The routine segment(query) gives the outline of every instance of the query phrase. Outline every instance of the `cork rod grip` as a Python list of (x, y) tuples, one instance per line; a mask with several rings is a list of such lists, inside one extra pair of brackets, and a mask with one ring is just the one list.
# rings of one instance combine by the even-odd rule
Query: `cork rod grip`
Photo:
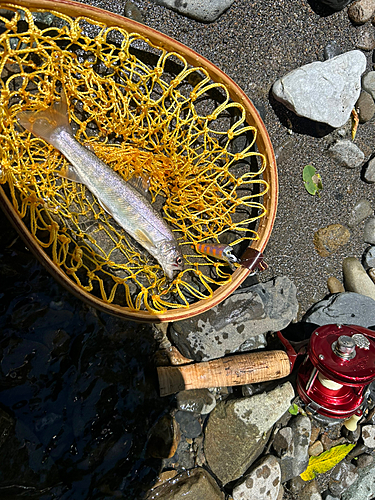
[(158, 367), (157, 369), (159, 382), (160, 396), (166, 396), (182, 390), (243, 385), (282, 378), (290, 374), (291, 368), (290, 362), (287, 354), (283, 351), (264, 351), (259, 352), (235, 355), (206, 362), (178, 366)]

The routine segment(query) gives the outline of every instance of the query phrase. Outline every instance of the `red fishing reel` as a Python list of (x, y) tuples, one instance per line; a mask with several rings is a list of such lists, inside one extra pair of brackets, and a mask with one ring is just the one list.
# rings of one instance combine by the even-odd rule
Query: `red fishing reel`
[(311, 336), (306, 358), (300, 367), (297, 378), (297, 389), (300, 397), (312, 412), (334, 419), (347, 419), (353, 416), (362, 417), (362, 407), (366, 394), (366, 389), (371, 382), (375, 380), (375, 332), (363, 327), (351, 325), (326, 325), (316, 329)]

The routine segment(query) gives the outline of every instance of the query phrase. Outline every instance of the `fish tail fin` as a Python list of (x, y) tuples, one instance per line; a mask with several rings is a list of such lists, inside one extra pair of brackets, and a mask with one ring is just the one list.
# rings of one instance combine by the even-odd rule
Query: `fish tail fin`
[(70, 133), (72, 133), (71, 127), (69, 123), (67, 103), (67, 99), (64, 90), (61, 95), (61, 99), (58, 101), (53, 103), (50, 107), (45, 110), (37, 112), (21, 112), (17, 114), (17, 120), (25, 129), (49, 143), (54, 145), (53, 134), (57, 128), (63, 128)]

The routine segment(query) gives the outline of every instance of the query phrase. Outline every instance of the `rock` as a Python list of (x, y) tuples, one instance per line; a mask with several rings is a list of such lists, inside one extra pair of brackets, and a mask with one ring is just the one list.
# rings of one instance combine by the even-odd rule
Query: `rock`
[(340, 140), (331, 146), (328, 150), (329, 155), (340, 165), (351, 169), (360, 166), (364, 160), (365, 156), (363, 152), (352, 142), (344, 139), (345, 140)]
[(357, 460), (356, 463), (356, 467), (359, 468), (363, 468), (367, 467), (372, 464), (373, 464), (374, 460), (374, 457), (371, 455), (365, 453), (361, 455), (360, 455)]
[(251, 472), (244, 477), (240, 484), (237, 485), (233, 490), (233, 500), (277, 500), (280, 488), (281, 476), (280, 465), (276, 458), (271, 455), (267, 455), (257, 465), (253, 467)]
[(333, 496), (328, 490), (323, 494), (323, 497), (322, 495), (323, 500), (340, 500), (340, 497)]
[(355, 292), (371, 298), (371, 299), (375, 300), (375, 284), (367, 274), (365, 270), (359, 260), (354, 257), (346, 257), (343, 261), (343, 270), (345, 289), (348, 291)]
[(292, 445), (288, 449), (283, 455), (280, 460), (281, 473), (282, 483), (291, 479), (302, 473), (307, 467), (309, 460), (308, 450), (311, 433), (311, 421), (308, 416), (299, 415), (291, 419), (289, 427), (291, 428), (293, 439)]
[(375, 47), (375, 37), (373, 29), (370, 25), (366, 25), (358, 28), (356, 35), (356, 48), (362, 50), (367, 51), (372, 51)]
[(322, 442), (318, 440), (319, 441), (316, 441), (309, 447), (308, 452), (309, 456), (317, 456), (321, 454), (324, 450)]
[(144, 18), (142, 13), (138, 7), (131, 1), (127, 0), (125, 4), (124, 12), (124, 16), (136, 21), (140, 23), (144, 23)]
[(232, 352), (254, 349), (266, 346), (264, 334), (269, 331), (277, 331), (283, 329), (296, 317), (298, 309), (295, 286), (287, 277), (277, 277), (276, 279), (263, 283), (253, 285), (249, 291), (233, 295), (217, 306), (198, 316), (174, 323), (171, 329), (171, 338), (173, 342), (184, 355), (193, 358), (198, 361), (218, 358)]
[(151, 490), (148, 494), (145, 500), (200, 500), (204, 499), (217, 500), (224, 500), (225, 496), (211, 475), (204, 469), (200, 467), (198, 467), (186, 471), (165, 482), (160, 486)]
[(273, 447), (278, 457), (282, 457), (288, 450), (294, 453), (293, 432), (291, 427), (284, 427), (279, 430), (275, 436), (273, 443)]
[(350, 234), (349, 230), (340, 224), (332, 224), (328, 226), (320, 229), (315, 233), (313, 238), (314, 246), (319, 255), (323, 257), (328, 257), (332, 253), (336, 251), (339, 247), (347, 243), (350, 238)]
[(358, 476), (357, 472), (355, 472), (355, 466), (345, 460), (343, 460), (333, 469), (330, 475), (329, 485), (329, 489), (332, 494), (339, 497), (342, 493), (354, 483)]
[(374, 100), (370, 94), (366, 90), (362, 90), (360, 94), (359, 98), (355, 106), (357, 110), (360, 123), (365, 123), (372, 119), (375, 113), (375, 104)]
[(364, 180), (368, 183), (375, 183), (375, 158), (374, 156), (365, 166), (365, 168), (363, 176), (364, 176)]
[(362, 437), (364, 445), (368, 447), (369, 448), (375, 448), (375, 426), (373, 425), (366, 425), (362, 427)]
[(364, 266), (366, 269), (375, 267), (375, 246), (371, 246), (367, 248), (363, 256), (363, 260)]
[(342, 500), (370, 500), (374, 498), (375, 492), (375, 464), (371, 464), (371, 465), (358, 471), (358, 478), (341, 496)]
[(324, 60), (332, 59), (333, 58), (343, 53), (337, 44), (338, 43), (334, 40), (333, 40), (326, 45), (324, 49)]
[(321, 3), (328, 6), (332, 9), (336, 11), (340, 11), (353, 1), (354, 0), (319, 0), (320, 2)]
[(360, 199), (354, 206), (351, 212), (348, 222), (348, 226), (352, 228), (353, 227), (359, 224), (373, 213), (372, 209), (371, 204), (368, 200), (364, 199)]
[(179, 423), (182, 434), (187, 438), (193, 439), (199, 436), (202, 432), (202, 428), (200, 420), (198, 416), (191, 412), (187, 411), (177, 411), (175, 415), (175, 420)]
[(205, 0), (186, 0), (182, 1), (170, 0), (153, 0), (156, 3), (171, 9), (181, 14), (203, 22), (213, 22), (226, 10), (233, 4), (234, 0), (211, 0), (208, 2)]
[(332, 294), (344, 292), (345, 290), (342, 284), (338, 279), (334, 277), (330, 277), (327, 281), (327, 285), (330, 293)]
[(180, 430), (175, 420), (171, 415), (168, 414), (161, 417), (152, 428), (150, 432), (150, 436), (147, 443), (147, 454), (152, 457), (157, 458), (167, 458), (171, 457), (175, 454), (180, 438)]
[(360, 93), (361, 87), (361, 76), (366, 67), (366, 57), (361, 51), (353, 50), (322, 62), (317, 61), (298, 68), (289, 73), (275, 82), (272, 88), (273, 96), (298, 115), (319, 122), (326, 123), (335, 128), (343, 126), (348, 120)]
[(373, 217), (371, 218), (370, 218), (365, 222), (364, 233), (363, 237), (365, 242), (370, 244), (375, 245), (375, 218)]
[(322, 498), (319, 492), (319, 487), (316, 481), (312, 480), (306, 484), (299, 494), (298, 499), (299, 500), (322, 500)]
[(180, 391), (177, 395), (177, 409), (187, 412), (191, 412), (203, 414), (207, 414), (211, 412), (216, 405), (216, 400), (213, 394), (207, 389), (196, 389), (190, 390)]
[(375, 71), (371, 71), (367, 73), (362, 77), (362, 89), (369, 93), (372, 97), (374, 100), (375, 96)]
[(315, 324), (319, 326), (336, 323), (339, 324), (352, 324), (368, 328), (375, 325), (375, 300), (360, 294), (351, 292), (346, 292), (333, 295), (315, 304), (304, 316), (303, 321)]
[(363, 24), (370, 20), (375, 10), (375, 0), (358, 0), (350, 5), (348, 9), (348, 15), (351, 21), (356, 24)]
[(224, 484), (239, 478), (251, 465), (261, 453), (267, 441), (267, 435), (274, 424), (288, 409), (294, 396), (293, 386), (288, 382), (277, 387), (268, 393), (264, 393), (247, 398), (219, 402), (215, 408), (209, 415), (205, 432), (204, 451), (208, 465), (212, 471), (218, 478)]

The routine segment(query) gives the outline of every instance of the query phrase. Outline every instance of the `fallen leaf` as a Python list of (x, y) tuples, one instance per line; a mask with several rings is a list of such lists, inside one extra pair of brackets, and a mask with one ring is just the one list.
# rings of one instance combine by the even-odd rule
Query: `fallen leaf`
[(307, 469), (302, 473), (301, 472), (300, 476), (304, 481), (308, 481), (315, 478), (317, 473), (323, 473), (328, 471), (344, 459), (347, 454), (351, 451), (355, 444), (350, 444), (348, 445), (341, 445), (334, 447), (327, 451), (317, 456), (311, 456), (309, 462)]
[(306, 190), (312, 195), (318, 194), (320, 197), (320, 192), (323, 187), (320, 175), (316, 171), (315, 167), (311, 165), (306, 165), (303, 170), (303, 179)]

